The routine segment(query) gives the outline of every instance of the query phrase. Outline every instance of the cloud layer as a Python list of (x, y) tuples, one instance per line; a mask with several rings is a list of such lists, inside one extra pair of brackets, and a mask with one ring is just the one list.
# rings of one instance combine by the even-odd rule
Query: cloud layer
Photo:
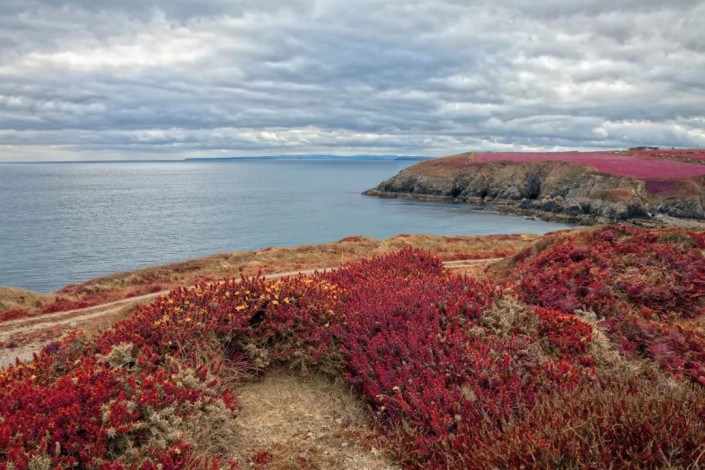
[(470, 150), (502, 150), (616, 148), (638, 145), (705, 147), (705, 30), (701, 26), (705, 5), (702, 1), (608, 0), (499, 0), (486, 7), (474, 1), (444, 0), (414, 4), (402, 0), (156, 1), (146, 6), (144, 1), (73, 0), (61, 3), (51, 0), (5, 0), (0, 7), (0, 160), (100, 159), (305, 153), (441, 155)]

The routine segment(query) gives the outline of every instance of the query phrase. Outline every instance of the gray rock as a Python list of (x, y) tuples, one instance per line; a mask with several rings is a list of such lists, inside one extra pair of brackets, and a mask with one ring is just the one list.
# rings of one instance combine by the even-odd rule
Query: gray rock
[(650, 218), (659, 214), (682, 218), (705, 219), (705, 181), (694, 180), (684, 181), (680, 196), (651, 194), (646, 189), (645, 182), (634, 178), (602, 173), (590, 167), (560, 162), (517, 163), (509, 162), (496, 162), (485, 164), (472, 164), (443, 176), (425, 173), (423, 164), (412, 165), (365, 194), (387, 197), (428, 198), (443, 198), (471, 202), (499, 202), (513, 204), (517, 210), (564, 216), (582, 221), (586, 218), (619, 221)]

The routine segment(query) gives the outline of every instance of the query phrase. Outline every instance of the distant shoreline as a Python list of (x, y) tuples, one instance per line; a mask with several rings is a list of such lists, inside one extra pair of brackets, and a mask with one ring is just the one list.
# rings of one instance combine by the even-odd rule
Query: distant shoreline
[(191, 157), (180, 159), (139, 159), (117, 160), (68, 160), (46, 161), (0, 161), (0, 164), (83, 164), (119, 163), (201, 163), (224, 162), (280, 161), (293, 162), (401, 162), (405, 161), (414, 162), (429, 160), (435, 157), (430, 157), (407, 155), (355, 155), (349, 156), (312, 154), (314, 155), (281, 155), (259, 156), (227, 157)]

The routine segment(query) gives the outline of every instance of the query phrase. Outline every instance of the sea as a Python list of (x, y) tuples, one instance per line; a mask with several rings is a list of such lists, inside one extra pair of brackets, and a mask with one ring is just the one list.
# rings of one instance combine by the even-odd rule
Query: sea
[(571, 226), (497, 213), (482, 207), (459, 203), (438, 203), (368, 197), (360, 194), (412, 163), (408, 161), (323, 161), (248, 160), (242, 161), (114, 162), (86, 163), (0, 163), (0, 285), (19, 287), (45, 293), (54, 291), (70, 283), (79, 283), (101, 275), (201, 257), (215, 253), (332, 242), (354, 234), (383, 238), (403, 233), (427, 233), (443, 235), (542, 233), (563, 229)]

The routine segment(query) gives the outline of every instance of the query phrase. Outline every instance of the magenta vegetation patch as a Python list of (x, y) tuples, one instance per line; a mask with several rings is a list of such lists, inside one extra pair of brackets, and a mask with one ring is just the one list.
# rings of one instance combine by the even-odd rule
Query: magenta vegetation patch
[(705, 165), (678, 160), (677, 158), (686, 158), (705, 162), (705, 154), (694, 151), (662, 151), (619, 153), (603, 151), (604, 152), (562, 152), (540, 153), (480, 153), (474, 154), (474, 161), (480, 163), (487, 163), (501, 161), (524, 162), (558, 161), (591, 166), (602, 172), (618, 175), (646, 179), (656, 178), (661, 179), (688, 179), (699, 176), (705, 175)]
[(682, 182), (676, 180), (670, 179), (651, 179), (646, 181), (646, 189), (648, 193), (653, 194), (663, 194), (670, 193), (676, 191), (681, 188)]
[(648, 150), (628, 151), (627, 153), (631, 155), (640, 155), (664, 158), (676, 158), (680, 159), (705, 162), (705, 150), (699, 149), (677, 149), (670, 150), (661, 149), (657, 150)]

